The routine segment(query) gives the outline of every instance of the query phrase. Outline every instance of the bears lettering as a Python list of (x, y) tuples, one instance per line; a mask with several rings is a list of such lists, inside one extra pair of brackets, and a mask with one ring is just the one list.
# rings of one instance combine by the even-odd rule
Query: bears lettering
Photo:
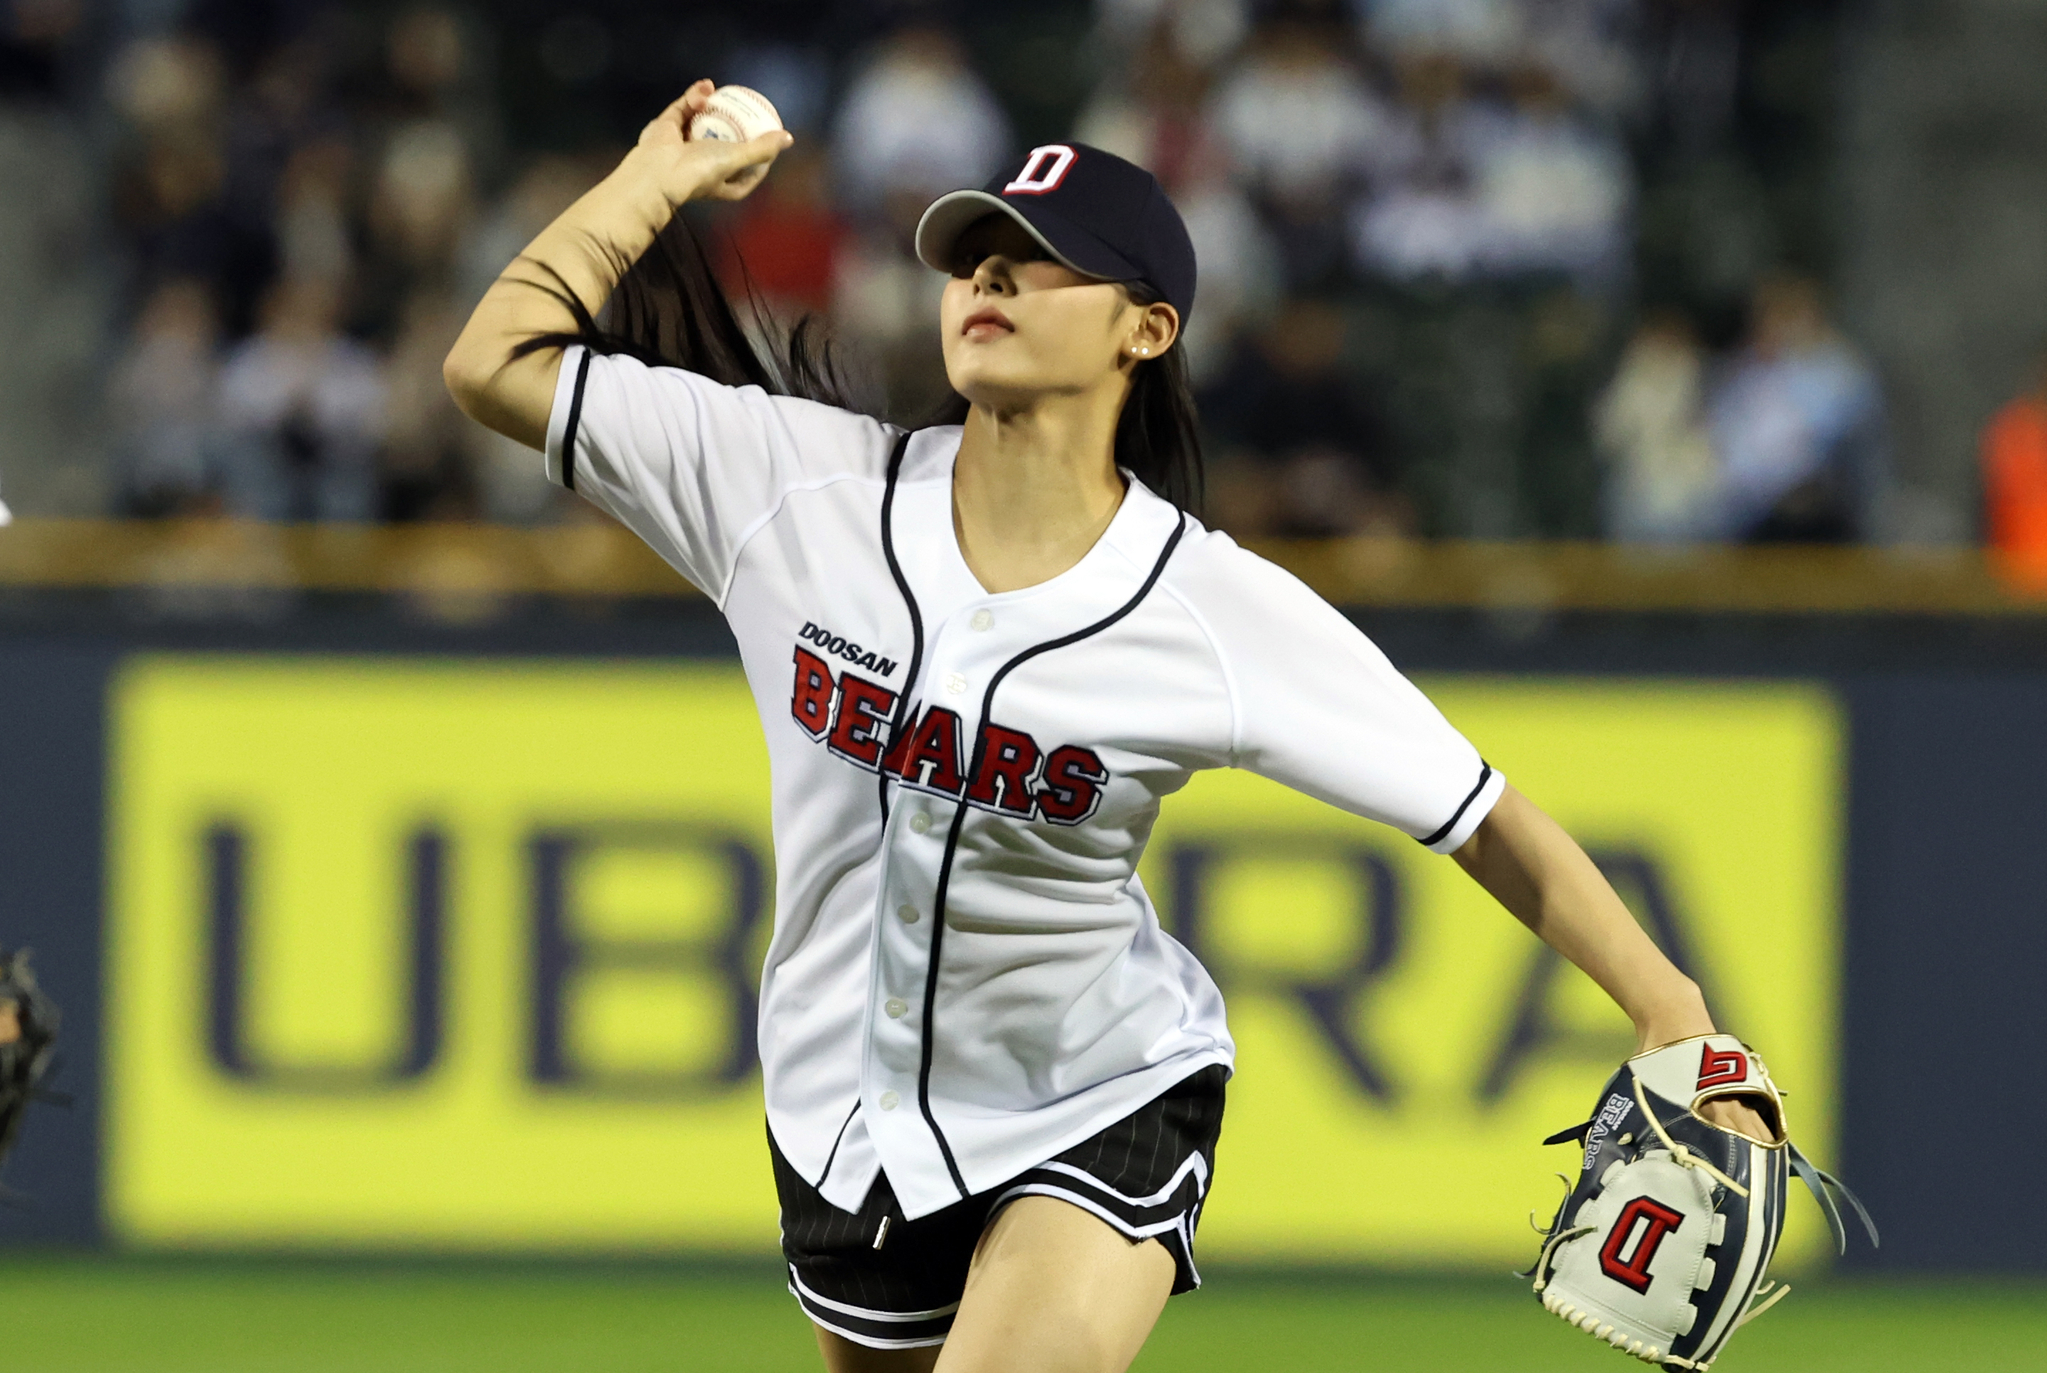
[(846, 671), (841, 677), (838, 709), (829, 742), (831, 751), (866, 768), (874, 769), (881, 752), (880, 731), (886, 726), (897, 694)]
[(1042, 755), (1037, 743), (1030, 735), (990, 723), (983, 728), (980, 751), (981, 761), (966, 798), (973, 804), (1013, 814), (1028, 815), (1033, 811), (1032, 786)]
[(1035, 799), (1039, 813), (1051, 823), (1076, 826), (1091, 817), (1101, 801), (1101, 789), (1110, 780), (1108, 771), (1095, 751), (1067, 744), (1053, 751), (1046, 764), (1044, 785)]
[(795, 687), (792, 697), (792, 717), (814, 739), (822, 739), (829, 725), (835, 685), (830, 668), (823, 660), (801, 648), (795, 650)]
[[(939, 706), (909, 712), (900, 733), (883, 746), (899, 700), (897, 693), (848, 671), (835, 678), (825, 660), (800, 647), (796, 649), (791, 716), (812, 740), (825, 742), (833, 754), (864, 769), (885, 771), (908, 788), (961, 799), (976, 807), (1012, 817), (1040, 819), (1058, 825), (1080, 825), (1095, 813), (1110, 774), (1097, 753), (1075, 745), (1062, 745), (1047, 754), (1031, 734), (992, 722), (983, 723), (973, 756), (979, 761), (970, 787), (964, 777), (968, 761), (960, 716)], [(807, 638), (823, 647), (830, 643), (807, 625)]]
[(911, 724), (906, 731), (912, 741), (898, 774), (905, 784), (946, 795), (957, 795), (962, 788), (961, 723), (956, 713), (941, 707), (933, 707), (926, 712), (921, 721)]

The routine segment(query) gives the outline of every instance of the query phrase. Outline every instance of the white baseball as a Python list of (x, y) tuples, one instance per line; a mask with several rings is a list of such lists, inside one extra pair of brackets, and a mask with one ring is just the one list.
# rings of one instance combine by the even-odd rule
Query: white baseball
[(688, 128), (688, 139), (735, 142), (744, 142), (784, 127), (775, 108), (769, 100), (758, 92), (744, 86), (726, 85), (717, 88), (704, 109), (693, 116)]

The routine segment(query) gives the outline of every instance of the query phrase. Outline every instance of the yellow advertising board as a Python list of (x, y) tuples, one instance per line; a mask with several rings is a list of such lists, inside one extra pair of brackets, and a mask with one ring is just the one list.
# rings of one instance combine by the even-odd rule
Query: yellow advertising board
[[(735, 665), (194, 656), (135, 659), (118, 682), (111, 721), (107, 1207), (116, 1234), (146, 1245), (572, 1250), (773, 1249), (777, 1227), (751, 1039), (754, 985), (772, 907), (766, 761), (750, 697)], [(1167, 803), (1143, 870), (1167, 922), (1218, 974), (1241, 1052), (1202, 1239), (1206, 1256), (1461, 1264), (1526, 1259), (1534, 1242), (1518, 1217), (1551, 1208), (1570, 1151), (1535, 1141), (1579, 1119), (1631, 1040), (1623, 1017), (1446, 862), (1401, 837), (1244, 774), (1206, 774)], [(1793, 1126), (1816, 1157), (1832, 1152), (1841, 731), (1830, 698), (1809, 687), (1450, 678), (1426, 683), (1455, 723), (1592, 850), (1648, 929), (1705, 985), (1723, 1024), (1762, 1048), (1793, 1095)], [(1815, 1253), (1816, 1228), (1794, 1208), (1790, 1252)]]

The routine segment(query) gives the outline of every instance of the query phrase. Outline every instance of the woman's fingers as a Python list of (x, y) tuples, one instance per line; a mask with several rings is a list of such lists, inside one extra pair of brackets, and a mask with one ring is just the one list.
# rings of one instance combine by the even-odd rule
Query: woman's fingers
[(706, 77), (694, 83), (655, 118), (653, 124), (672, 124), (686, 135), (689, 119), (706, 106), (715, 90), (715, 83)]
[(774, 159), (794, 141), (786, 130), (774, 130), (743, 143), (718, 143), (702, 142), (692, 146), (708, 149), (714, 145), (718, 150), (716, 180), (708, 193), (712, 198), (724, 200), (741, 200), (760, 183)]
[(1704, 1103), (1699, 1109), (1701, 1115), (1711, 1123), (1766, 1144), (1773, 1142), (1773, 1133), (1761, 1114), (1737, 1098), (1719, 1098)]

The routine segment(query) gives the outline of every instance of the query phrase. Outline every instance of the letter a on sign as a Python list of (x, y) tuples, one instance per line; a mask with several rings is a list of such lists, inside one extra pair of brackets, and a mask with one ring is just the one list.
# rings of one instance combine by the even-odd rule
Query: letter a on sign
[(1033, 149), (1019, 175), (1004, 187), (1004, 194), (1042, 194), (1058, 188), (1076, 159), (1075, 149), (1066, 145), (1045, 145)]

